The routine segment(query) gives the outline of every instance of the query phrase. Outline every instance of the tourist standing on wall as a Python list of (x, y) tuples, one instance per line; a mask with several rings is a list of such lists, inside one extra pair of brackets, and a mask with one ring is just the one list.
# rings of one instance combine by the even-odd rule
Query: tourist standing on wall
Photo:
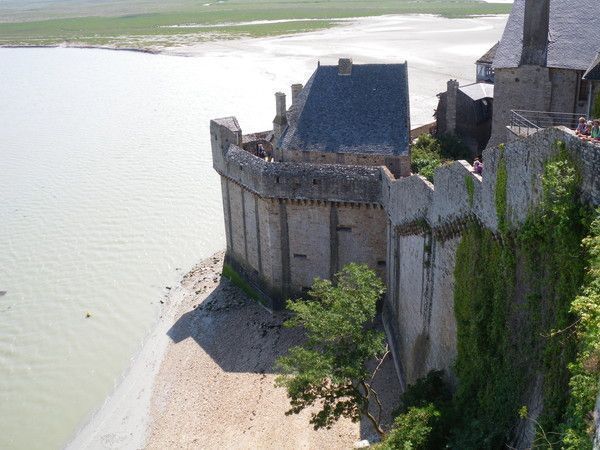
[(263, 145), (260, 142), (257, 146), (257, 156), (262, 159), (264, 159), (266, 155)]

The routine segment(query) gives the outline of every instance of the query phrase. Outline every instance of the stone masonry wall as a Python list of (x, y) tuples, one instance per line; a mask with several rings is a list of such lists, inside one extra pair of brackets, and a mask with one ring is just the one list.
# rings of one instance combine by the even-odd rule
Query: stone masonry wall
[(485, 171), (482, 177), (473, 173), (470, 165), (461, 160), (437, 169), (433, 185), (418, 175), (398, 179), (385, 167), (300, 163), (268, 163), (240, 149), (241, 131), (235, 119), (229, 118), (211, 122), (213, 159), (215, 168), (221, 175), (227, 239), (227, 260), (261, 293), (272, 308), (282, 307), (284, 299), (300, 294), (311, 285), (315, 277), (328, 278), (348, 262), (365, 262), (378, 271), (386, 281), (387, 293), (383, 306), (384, 323), (402, 385), (410, 384), (434, 369), (451, 370), (456, 354), (456, 325), (453, 307), (454, 273), (456, 252), (463, 231), (469, 223), (477, 223), (497, 234), (499, 225), (496, 204), (496, 188), (498, 168), (505, 164), (507, 169), (507, 222), (510, 227), (520, 226), (540, 199), (544, 163), (559, 151), (555, 143), (562, 140), (581, 168), (583, 198), (594, 205), (600, 205), (600, 150), (598, 146), (582, 142), (567, 128), (554, 128), (541, 131), (528, 138), (507, 143), (505, 148), (491, 147), (484, 152)]
[(497, 145), (507, 141), (507, 134), (506, 127), (510, 124), (510, 110), (550, 111), (551, 101), (553, 89), (550, 77), (550, 69), (537, 66), (523, 66), (517, 68), (497, 69), (495, 73), (494, 103), (492, 127), (492, 134), (488, 146)]
[(298, 162), (318, 164), (334, 164), (349, 165), (372, 166), (386, 166), (397, 177), (405, 177), (410, 175), (410, 158), (409, 154), (398, 156), (391, 156), (367, 154), (345, 153), (339, 153), (295, 150), (293, 151), (283, 151), (279, 148), (275, 152), (275, 160), (281, 162)]
[(240, 148), (241, 130), (233, 118), (215, 120), (211, 124), (213, 159), (215, 169), (221, 174), (227, 243), (226, 261), (245, 277), (264, 298), (265, 302), (272, 308), (281, 308), (285, 299), (300, 295), (313, 284), (314, 278), (329, 278), (348, 262), (365, 262), (384, 277), (386, 265), (386, 241), (385, 237), (386, 215), (379, 203), (382, 176), (380, 168), (371, 166), (323, 165), (304, 163), (268, 163)]
[(516, 227), (524, 222), (529, 212), (541, 199), (541, 178), (545, 162), (558, 152), (556, 141), (564, 141), (569, 152), (579, 164), (583, 180), (582, 189), (583, 198), (595, 205), (600, 204), (600, 148), (580, 141), (571, 131), (564, 128), (555, 128), (541, 131), (527, 139), (508, 143), (504, 149), (488, 148), (484, 153), (485, 168), (483, 177), (474, 174), (470, 165), (460, 160), (436, 170), (433, 186), (417, 175), (395, 181), (390, 175), (385, 175), (382, 185), (382, 203), (388, 215), (388, 268), (387, 279), (388, 293), (384, 306), (384, 320), (389, 340), (393, 345), (402, 384), (410, 384), (434, 369), (451, 369), (456, 353), (456, 325), (453, 309), (454, 272), (456, 251), (460, 242), (462, 231), (469, 222), (479, 223), (495, 233), (499, 233), (496, 203), (496, 190), (497, 174), (500, 164), (507, 164), (507, 219), (509, 226)]

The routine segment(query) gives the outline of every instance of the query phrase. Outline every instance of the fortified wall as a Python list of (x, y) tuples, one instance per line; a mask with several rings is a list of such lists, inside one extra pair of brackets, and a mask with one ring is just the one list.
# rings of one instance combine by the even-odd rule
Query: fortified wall
[(483, 178), (473, 173), (470, 165), (460, 160), (436, 170), (433, 185), (418, 175), (396, 180), (388, 176), (383, 179), (382, 204), (388, 216), (387, 277), (387, 295), (384, 307), (384, 324), (395, 355), (395, 359), (402, 382), (409, 384), (426, 375), (430, 370), (450, 368), (456, 356), (456, 324), (454, 312), (454, 275), (456, 252), (464, 229), (470, 223), (476, 223), (499, 236), (499, 221), (496, 204), (497, 173), (501, 163), (506, 165), (507, 174), (506, 197), (507, 224), (511, 227), (517, 227), (524, 222), (532, 208), (540, 202), (542, 192), (541, 179), (545, 162), (557, 153), (556, 141), (563, 141), (574, 160), (579, 163), (582, 179), (582, 193), (584, 200), (594, 205), (600, 205), (600, 152), (598, 147), (581, 141), (567, 128), (551, 128), (539, 132), (528, 138), (508, 143), (505, 147), (488, 148), (484, 153), (485, 169)]
[(450, 369), (457, 353), (453, 294), (456, 251), (467, 224), (476, 223), (498, 234), (499, 222), (496, 204), (497, 173), (502, 160), (507, 170), (507, 223), (514, 228), (522, 223), (541, 197), (541, 178), (545, 162), (557, 152), (556, 141), (563, 141), (571, 155), (581, 166), (583, 198), (594, 205), (600, 204), (600, 153), (597, 146), (582, 142), (567, 128), (545, 129), (528, 138), (508, 143), (504, 148), (489, 148), (484, 152), (485, 170), (483, 178), (473, 173), (471, 165), (461, 160), (436, 170), (433, 185), (419, 175), (397, 178), (385, 167), (281, 162), (269, 163), (241, 149), (242, 131), (234, 118), (212, 120), (211, 129), (214, 166), (221, 176), (227, 240), (227, 262), (242, 274), (264, 297), (270, 307), (281, 308), (285, 299), (299, 295), (311, 285), (315, 277), (328, 278), (349, 262), (364, 262), (378, 271), (388, 286), (383, 308), (384, 323), (402, 384), (410, 384), (434, 369)]
[(233, 117), (211, 121), (211, 135), (214, 168), (221, 176), (227, 243), (226, 261), (245, 277), (264, 298), (266, 304), (275, 309), (283, 308), (285, 299), (300, 295), (313, 284), (314, 277), (329, 278), (346, 264), (352, 262), (364, 262), (377, 269), (383, 279), (385, 275), (386, 245), (385, 233), (386, 217), (380, 202), (382, 173), (380, 167), (288, 162), (268, 162), (241, 149), (242, 133), (238, 123)]

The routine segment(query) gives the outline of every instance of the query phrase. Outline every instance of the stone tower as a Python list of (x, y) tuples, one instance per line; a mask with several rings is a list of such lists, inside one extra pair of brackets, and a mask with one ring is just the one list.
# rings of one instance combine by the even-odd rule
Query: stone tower
[[(492, 127), (492, 134), (488, 145), (497, 145), (507, 141), (507, 127), (510, 123), (512, 110), (550, 111), (552, 107), (552, 94), (553, 88), (550, 71), (547, 65), (548, 42), (550, 13), (550, 0), (516, 0), (512, 15), (523, 14), (523, 23), (518, 42), (514, 35), (509, 39), (505, 39), (507, 30), (499, 48), (499, 52), (511, 51), (521, 55), (514, 67), (497, 67), (498, 53), (494, 62), (495, 70), (495, 81), (494, 104)], [(515, 48), (509, 49), (509, 44)]]

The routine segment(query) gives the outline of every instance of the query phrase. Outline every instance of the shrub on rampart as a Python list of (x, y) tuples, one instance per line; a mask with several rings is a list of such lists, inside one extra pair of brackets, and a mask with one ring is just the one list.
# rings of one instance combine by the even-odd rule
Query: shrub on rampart
[(461, 159), (469, 159), (471, 155), (469, 149), (464, 145), (460, 139), (454, 136), (450, 135), (433, 136), (429, 134), (422, 134), (411, 147), (411, 168), (412, 172), (422, 175), (432, 183), (435, 170), (446, 162)]

